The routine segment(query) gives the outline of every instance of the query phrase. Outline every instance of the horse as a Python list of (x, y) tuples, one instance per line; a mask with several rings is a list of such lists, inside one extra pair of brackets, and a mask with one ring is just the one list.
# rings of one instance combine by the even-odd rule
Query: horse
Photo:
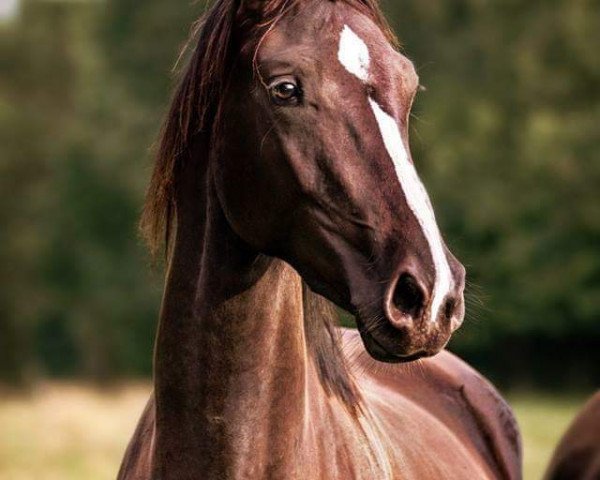
[[(416, 172), (408, 144), (408, 119), (419, 81), (413, 65), (402, 53), (375, 0), (216, 0), (194, 28), (183, 71), (164, 124), (141, 222), (142, 230), (155, 253), (163, 244), (166, 255), (166, 277), (154, 355), (154, 389), (123, 459), (118, 479), (473, 479), (520, 478), (521, 450), (519, 433), (512, 412), (491, 384), (473, 369), (443, 349), (464, 318), (465, 269), (450, 252), (440, 234), (429, 197)], [(354, 314), (358, 330), (343, 330), (336, 325), (334, 305)]]
[(600, 391), (597, 391), (592, 397), (573, 421), (563, 436), (556, 448), (544, 477), (545, 480), (569, 480), (573, 479), (584, 480), (592, 480), (600, 478)]

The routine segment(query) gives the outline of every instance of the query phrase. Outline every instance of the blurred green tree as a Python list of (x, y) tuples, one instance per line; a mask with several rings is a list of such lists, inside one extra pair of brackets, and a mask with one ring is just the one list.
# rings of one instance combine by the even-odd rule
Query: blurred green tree
[[(600, 203), (598, 199), (600, 131), (600, 60), (594, 49), (600, 42), (600, 11), (591, 0), (574, 0), (489, 2), (478, 0), (447, 2), (400, 0), (384, 4), (408, 56), (414, 60), (426, 90), (419, 95), (412, 120), (412, 144), (415, 161), (431, 194), (439, 221), (451, 246), (468, 267), (471, 294), (467, 322), (450, 347), (496, 379), (507, 383), (534, 382), (597, 384), (600, 380)], [(172, 65), (194, 19), (203, 11), (203, 3), (119, 0), (76, 2), (23, 0), (17, 19), (0, 24), (0, 305), (0, 380), (17, 382), (40, 375), (75, 375), (100, 379), (149, 373), (161, 275), (152, 275), (145, 252), (136, 235), (136, 223), (151, 165), (149, 153), (169, 98)]]

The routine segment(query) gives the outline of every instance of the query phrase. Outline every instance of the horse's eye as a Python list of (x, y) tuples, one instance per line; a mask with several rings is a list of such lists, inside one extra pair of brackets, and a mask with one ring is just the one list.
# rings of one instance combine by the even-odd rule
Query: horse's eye
[(278, 105), (295, 105), (299, 102), (301, 93), (299, 88), (296, 84), (289, 81), (282, 81), (284, 82), (277, 83), (270, 87), (270, 95), (273, 102)]

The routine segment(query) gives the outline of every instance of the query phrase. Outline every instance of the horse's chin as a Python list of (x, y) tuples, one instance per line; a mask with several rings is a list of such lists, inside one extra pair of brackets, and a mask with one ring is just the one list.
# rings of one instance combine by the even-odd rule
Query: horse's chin
[(359, 328), (359, 331), (366, 350), (372, 358), (378, 361), (386, 363), (406, 363), (430, 356), (433, 354), (423, 351), (419, 351), (406, 354), (399, 352), (392, 351), (391, 349), (385, 347), (378, 339), (376, 333), (372, 333), (363, 329)]
[(422, 332), (415, 328), (396, 328), (388, 321), (379, 316), (372, 318), (380, 318), (379, 323), (368, 317), (363, 317), (356, 315), (356, 321), (365, 349), (372, 358), (378, 361), (388, 363), (408, 363), (422, 358), (434, 356), (444, 348), (450, 338), (450, 332), (435, 331), (431, 332)]

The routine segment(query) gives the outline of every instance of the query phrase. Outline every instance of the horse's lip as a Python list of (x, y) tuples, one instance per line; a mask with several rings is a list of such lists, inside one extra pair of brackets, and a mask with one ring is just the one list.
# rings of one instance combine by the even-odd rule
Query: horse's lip
[(407, 363), (429, 355), (425, 352), (421, 351), (408, 355), (404, 355), (391, 352), (380, 343), (372, 333), (362, 329), (359, 330), (369, 354), (379, 361), (387, 363)]

